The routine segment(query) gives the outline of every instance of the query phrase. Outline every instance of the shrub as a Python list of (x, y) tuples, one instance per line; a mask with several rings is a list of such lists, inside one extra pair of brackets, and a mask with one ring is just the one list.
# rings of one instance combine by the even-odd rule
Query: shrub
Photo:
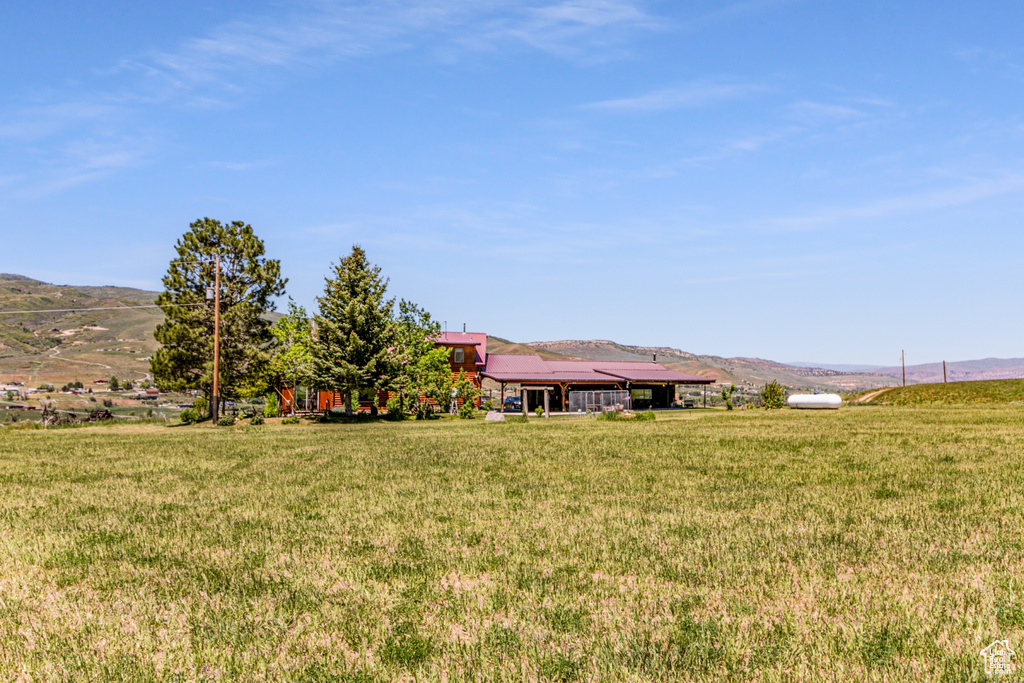
[(291, 417), (286, 417), (281, 420), (281, 424), (285, 425), (300, 424), (301, 420), (298, 416), (289, 416)]
[(400, 421), (406, 419), (407, 415), (405, 408), (402, 404), (402, 397), (399, 395), (394, 395), (389, 397), (386, 405), (387, 413), (387, 420)]
[(459, 417), (462, 419), (473, 419), (475, 415), (475, 409), (472, 404), (473, 403), (467, 401), (463, 403), (459, 410)]
[(656, 418), (655, 412), (648, 410), (636, 414), (634, 419), (638, 421), (654, 421)]
[(192, 409), (194, 420), (196, 422), (204, 421), (209, 418), (209, 403), (207, 399), (203, 397), (199, 397), (194, 401)]
[(476, 401), (480, 394), (480, 390), (469, 377), (460, 371), (454, 382), (453, 386), (457, 393), (457, 396), (462, 399), (464, 404), (468, 403), (472, 406)]
[(779, 409), (785, 406), (785, 394), (784, 387), (775, 380), (766, 384), (762, 390), (761, 395), (762, 403), (766, 409)]
[(279, 416), (279, 404), (276, 395), (271, 394), (266, 397), (266, 402), (264, 406), (264, 412), (263, 410), (264, 417), (271, 418), (275, 418)]
[(621, 420), (621, 413), (614, 411), (604, 412), (598, 414), (596, 419), (601, 420), (612, 421)]
[(534, 411), (537, 417), (543, 417), (544, 413), (544, 410), (542, 406), (538, 406)]
[(263, 415), (257, 413), (253, 415), (250, 419), (250, 425), (256, 426), (264, 424), (264, 419)]
[(219, 426), (226, 427), (233, 426), (235, 422), (235, 417), (232, 415), (223, 415), (218, 419), (217, 424)]
[(492, 400), (488, 399), (481, 405), (482, 409), (489, 412), (494, 410), (494, 404)]
[(733, 396), (736, 390), (735, 384), (731, 384), (727, 387), (723, 386), (721, 392), (721, 396), (726, 406), (727, 410), (733, 410), (734, 406), (733, 401)]
[(108, 398), (104, 398), (102, 402), (103, 406), (108, 408), (113, 407), (113, 403), (112, 399)]
[(184, 409), (180, 414), (180, 419), (181, 423), (186, 425), (193, 424), (195, 421), (194, 413), (192, 409)]

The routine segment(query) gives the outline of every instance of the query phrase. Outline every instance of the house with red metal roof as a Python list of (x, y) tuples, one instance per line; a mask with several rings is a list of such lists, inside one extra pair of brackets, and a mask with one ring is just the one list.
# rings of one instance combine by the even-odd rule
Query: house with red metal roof
[[(508, 385), (515, 385), (525, 394), (527, 411), (544, 405), (546, 393), (552, 409), (566, 411), (568, 407), (570, 394), (575, 391), (629, 391), (632, 406), (637, 409), (672, 407), (677, 385), (710, 385), (713, 379), (673, 371), (654, 361), (545, 360), (536, 354), (488, 354), (487, 349), (487, 336), (484, 332), (442, 332), (434, 341), (435, 345), (449, 349), (449, 362), (453, 375), (461, 372), (480, 388), (484, 377), (500, 384), (502, 401)], [(318, 391), (316, 410), (323, 411), (343, 404), (341, 393), (334, 391)], [(283, 396), (285, 411), (291, 412), (291, 394)], [(379, 407), (384, 408), (388, 397), (385, 391), (378, 396)], [(369, 409), (369, 401), (360, 407)]]
[(483, 333), (464, 332), (443, 332), (434, 340), (436, 347), (449, 347), (449, 361), (454, 375), (461, 371), (479, 387), (481, 382), (480, 375), (486, 364), (487, 354), (487, 335)]
[(503, 397), (506, 385), (517, 384), (526, 393), (527, 411), (543, 405), (544, 393), (548, 393), (556, 409), (566, 410), (569, 403), (569, 394), (574, 391), (629, 391), (634, 409), (671, 407), (675, 399), (676, 385), (708, 385), (714, 383), (713, 379), (673, 371), (654, 361), (546, 360), (535, 354), (491, 354), (486, 357), (486, 364), (481, 376), (501, 384)]

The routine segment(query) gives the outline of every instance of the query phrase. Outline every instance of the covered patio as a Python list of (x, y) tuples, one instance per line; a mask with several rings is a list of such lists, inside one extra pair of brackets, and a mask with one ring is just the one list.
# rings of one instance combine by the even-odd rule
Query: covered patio
[(672, 407), (675, 401), (675, 389), (677, 385), (700, 385), (705, 387), (713, 383), (713, 379), (673, 371), (654, 361), (545, 360), (534, 354), (488, 354), (486, 366), (481, 375), (500, 384), (502, 402), (508, 385), (517, 384), (523, 399), (523, 412), (530, 412), (541, 406), (547, 412), (553, 411), (568, 412), (570, 393), (576, 391), (629, 391), (634, 409), (659, 409)]

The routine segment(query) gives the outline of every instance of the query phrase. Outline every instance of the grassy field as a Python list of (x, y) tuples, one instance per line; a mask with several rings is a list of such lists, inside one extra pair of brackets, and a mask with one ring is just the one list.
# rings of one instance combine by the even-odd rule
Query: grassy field
[(1024, 403), (1024, 379), (1010, 379), (1008, 380), (992, 380), (921, 384), (893, 388), (883, 392), (868, 401), (874, 404), (904, 406), (986, 404)]
[(318, 681), (425, 680), (735, 680), (739, 681), (986, 680), (978, 650), (999, 637), (1024, 644), (1024, 406), (968, 408), (850, 408), (835, 412), (698, 411), (660, 416), (656, 422), (601, 422), (574, 417), (518, 424), (472, 422), (171, 428), (147, 426), (0, 433), (0, 680), (273, 680)]

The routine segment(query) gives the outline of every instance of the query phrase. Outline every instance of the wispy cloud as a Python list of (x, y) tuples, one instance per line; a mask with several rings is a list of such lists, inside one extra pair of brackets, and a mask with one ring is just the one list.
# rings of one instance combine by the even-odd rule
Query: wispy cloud
[(846, 223), (868, 221), (898, 216), (932, 212), (962, 206), (998, 196), (1024, 191), (1024, 174), (1012, 173), (1001, 176), (971, 181), (955, 186), (887, 198), (854, 206), (826, 208), (800, 216), (772, 219), (761, 224), (772, 231), (806, 231), (823, 229)]
[(702, 82), (657, 90), (637, 96), (600, 101), (583, 105), (587, 109), (626, 113), (635, 112), (650, 112), (684, 108), (695, 108), (746, 97), (764, 91), (764, 87), (747, 84), (717, 83)]
[(38, 167), (34, 173), (24, 173), (12, 176), (9, 183), (0, 183), (6, 190), (10, 198), (34, 200), (49, 196), (111, 175), (119, 171), (143, 164), (151, 149), (151, 143), (145, 139), (122, 138), (83, 138), (73, 140), (40, 157)]
[(270, 166), (274, 162), (267, 160), (260, 161), (244, 162), (218, 161), (209, 162), (209, 166), (224, 170), (236, 172), (243, 172), (263, 168)]
[[(547, 51), (573, 59), (591, 51), (607, 51), (630, 31), (653, 27), (657, 22), (643, 10), (642, 0), (546, 0), (526, 6), (515, 0), (311, 0), (294, 4), (276, 16), (251, 17), (224, 24), (202, 35), (187, 39), (174, 48), (129, 56), (97, 74), (91, 88), (64, 102), (32, 103), (0, 109), (0, 143), (19, 144), (42, 142), (48, 143), (19, 156), (18, 175), (35, 175), (32, 194), (47, 194), (94, 179), (138, 162), (141, 153), (122, 142), (123, 152), (83, 154), (82, 149), (97, 140), (127, 140), (160, 133), (149, 129), (153, 107), (179, 106), (197, 109), (232, 107), (243, 94), (296, 69), (319, 68), (336, 61), (404, 51), (417, 51), (448, 61), (466, 54), (512, 47)], [(225, 169), (239, 171), (255, 167), (252, 162), (220, 162)]]
[(14, 112), (3, 114), (0, 120), (0, 140), (15, 141), (29, 141), (46, 137), (76, 126), (92, 126), (99, 122), (110, 122), (123, 110), (118, 103), (103, 101), (108, 98), (98, 97), (95, 101), (77, 100), (51, 104), (26, 107)]
[(118, 65), (119, 70), (144, 74), (175, 90), (188, 90), (219, 82), (253, 69), (280, 68), (318, 64), (335, 59), (414, 49), (442, 52), (450, 59), (453, 51), (489, 50), (512, 43), (558, 52), (572, 53), (606, 44), (610, 32), (654, 26), (656, 21), (642, 10), (639, 0), (565, 0), (526, 7), (512, 0), (378, 0), (370, 2), (321, 2), (301, 6), (285, 17), (263, 17), (229, 23), (201, 36), (186, 41), (175, 49), (127, 58)]
[(868, 114), (860, 109), (847, 105), (806, 101), (801, 101), (789, 106), (789, 117), (803, 123), (814, 125), (829, 122), (844, 122), (866, 118)]

